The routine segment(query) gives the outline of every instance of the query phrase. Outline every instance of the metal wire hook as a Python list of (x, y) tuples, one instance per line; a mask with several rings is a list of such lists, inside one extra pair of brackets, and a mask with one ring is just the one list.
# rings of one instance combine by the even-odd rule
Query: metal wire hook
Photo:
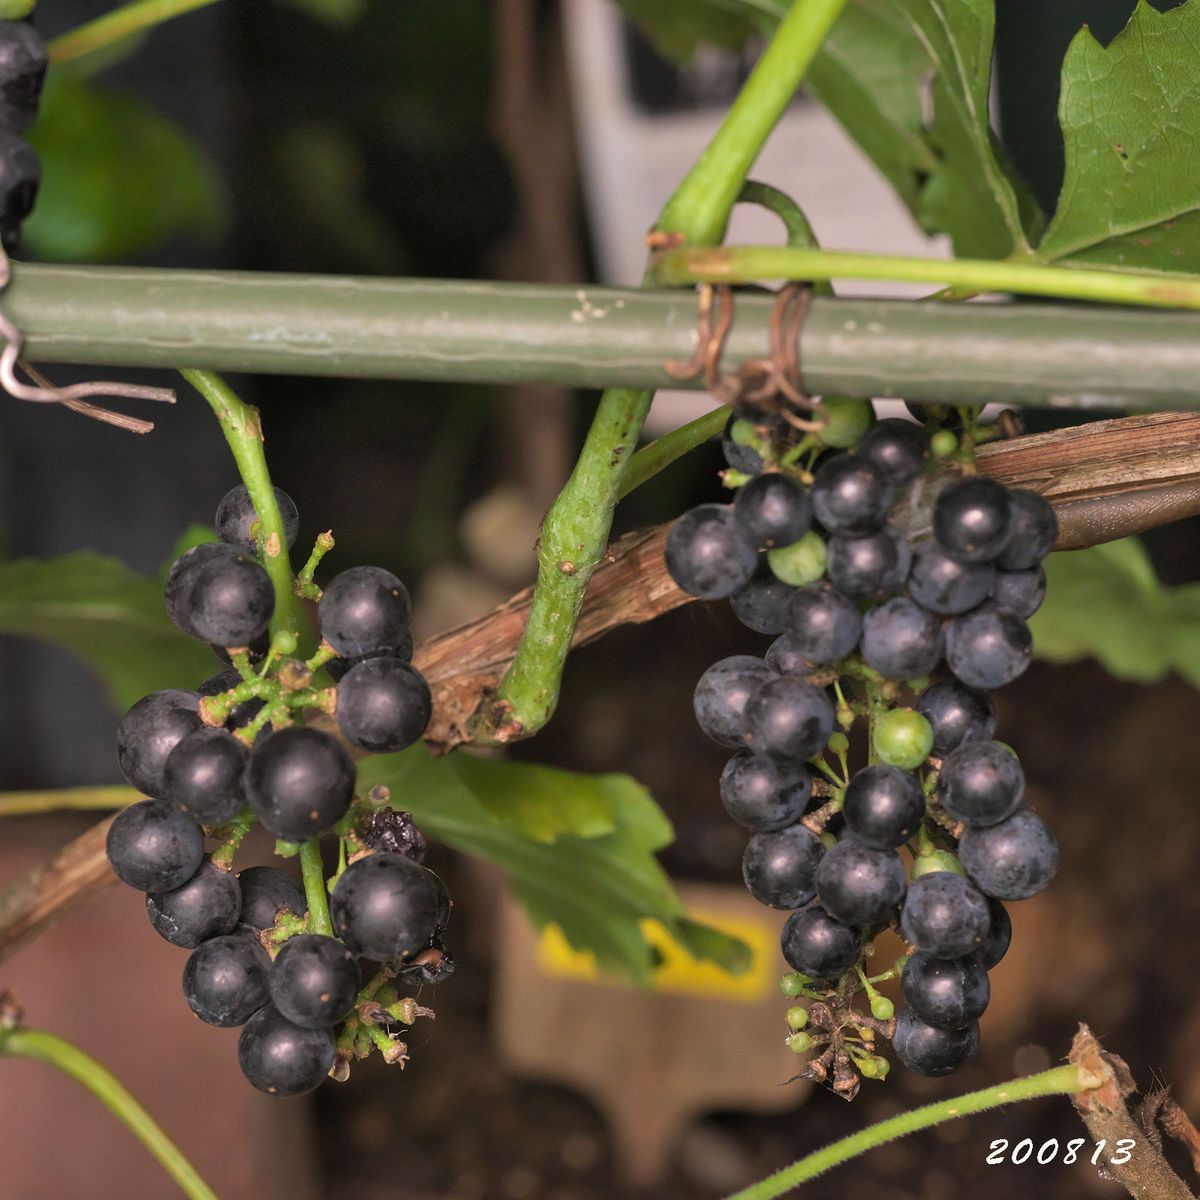
[[(64, 386), (55, 385), (44, 375), (21, 358), (24, 339), (19, 330), (4, 313), (0, 311), (0, 335), (6, 343), (0, 354), (0, 386), (15, 399), (36, 403), (56, 403), (80, 414), (135, 433), (148, 433), (155, 427), (153, 422), (134, 417), (89, 403), (86, 397), (107, 396), (175, 404), (176, 396), (173, 389), (115, 382), (93, 381)], [(11, 262), (4, 248), (0, 245), (0, 292), (11, 282)], [(18, 368), (33, 380), (32, 384), (24, 382), (17, 374)]]

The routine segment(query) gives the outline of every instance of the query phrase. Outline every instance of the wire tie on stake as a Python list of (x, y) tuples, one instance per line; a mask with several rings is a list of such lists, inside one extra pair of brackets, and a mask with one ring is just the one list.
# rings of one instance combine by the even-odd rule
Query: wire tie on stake
[[(169, 403), (175, 403), (176, 397), (172, 389), (114, 382), (92, 381), (65, 386), (55, 385), (43, 374), (22, 358), (23, 336), (7, 315), (0, 311), (0, 335), (6, 343), (0, 354), (0, 386), (15, 399), (36, 403), (56, 403), (87, 417), (107, 423), (134, 433), (149, 433), (154, 427), (154, 423), (89, 403), (86, 397), (105, 396)], [(11, 262), (6, 252), (0, 246), (0, 292), (11, 282)], [(32, 380), (32, 385), (19, 377), (18, 369)]]

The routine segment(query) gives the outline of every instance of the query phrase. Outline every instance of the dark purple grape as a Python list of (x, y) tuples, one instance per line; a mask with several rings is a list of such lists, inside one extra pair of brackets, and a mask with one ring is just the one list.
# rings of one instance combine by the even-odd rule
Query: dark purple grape
[(981, 689), (995, 689), (1013, 681), (1025, 671), (1032, 659), (1032, 637), (1026, 624), (1014, 613), (988, 602), (971, 612), (952, 619), (946, 629), (946, 662), (955, 676), (969, 686)]
[(399, 647), (363, 656), (334, 658), (325, 664), (325, 669), (335, 683), (340, 682), (347, 672), (360, 663), (373, 658), (394, 658), (406, 663), (412, 663), (414, 651), (414, 640), (410, 631)]
[(269, 956), (253, 935), (243, 932), (214, 937), (202, 943), (188, 958), (183, 975), (184, 998), (194, 1014), (210, 1025), (226, 1028), (242, 1025), (269, 1000), (267, 975), (271, 965)]
[(114, 872), (123, 882), (141, 891), (168, 891), (187, 882), (199, 868), (204, 858), (204, 837), (196, 823), (167, 804), (157, 801), (141, 801), (123, 810), (114, 818), (106, 836), (107, 856)]
[(961, 1029), (978, 1020), (987, 1007), (990, 997), (990, 987), (987, 973), (976, 955), (955, 959), (936, 959), (916, 952), (906, 960), (901, 977), (902, 994), (910, 1010), (922, 1021), (937, 1028), (949, 1030)]
[(745, 709), (745, 743), (754, 750), (779, 758), (794, 760), (808, 759), (824, 748), (833, 729), (834, 713), (830, 701), (822, 690), (793, 676), (776, 676), (757, 688), (750, 697)]
[(954, 680), (936, 682), (923, 691), (917, 700), (916, 709), (930, 724), (934, 736), (932, 754), (943, 757), (965, 743), (990, 740), (996, 730), (997, 716), (994, 702), (985, 694)]
[(1005, 548), (1012, 530), (1013, 510), (1007, 489), (993, 480), (978, 476), (973, 476), (949, 485), (941, 492), (934, 506), (933, 529), (935, 537), (945, 551), (964, 562), (979, 563), (996, 559)]
[(1007, 571), (1023, 571), (1036, 567), (1053, 548), (1058, 538), (1059, 527), (1054, 509), (1046, 499), (1037, 493), (1022, 489), (1014, 489), (1008, 493), (1013, 515), (1010, 537), (998, 559), (998, 566)]
[(781, 936), (781, 947), (784, 958), (793, 969), (817, 980), (833, 980), (851, 970), (858, 961), (862, 951), (862, 941), (858, 930), (835, 920), (818, 903), (791, 914), (784, 925)]
[(797, 824), (781, 830), (755, 833), (749, 840), (744, 853), (742, 866), (744, 882), (751, 895), (762, 904), (779, 909), (796, 909), (812, 900), (816, 893), (815, 877), (818, 865), (824, 851), (820, 838), (802, 825)]
[(906, 680), (928, 675), (940, 661), (943, 649), (943, 636), (941, 624), (935, 617), (906, 597), (896, 597), (869, 610), (863, 617), (861, 649), (864, 660), (887, 679)]
[(232, 874), (215, 866), (207, 859), (187, 882), (175, 889), (147, 894), (147, 910), (153, 926), (160, 935), (173, 944), (191, 949), (212, 938), (232, 932), (240, 916), (241, 898), (238, 882)]
[(739, 620), (755, 632), (772, 636), (780, 634), (784, 629), (789, 600), (795, 589), (772, 576), (752, 578), (730, 598), (730, 603)]
[[(197, 689), (201, 697), (216, 696), (232, 689), (242, 683), (242, 677), (236, 668), (230, 666), (205, 680)], [(248, 724), (261, 709), (264, 703), (261, 699), (254, 698), (235, 705), (225, 723), (225, 729), (236, 730)]]
[(360, 826), (360, 835), (365, 846), (374, 850), (402, 854), (418, 864), (423, 863), (426, 853), (426, 843), (424, 837), (414, 824), (411, 813), (385, 808), (372, 812), (364, 830)]
[(884, 472), (873, 462), (853, 454), (842, 453), (825, 460), (816, 471), (812, 488), (812, 503), (817, 520), (830, 532), (859, 536), (875, 532), (883, 526), (895, 499), (895, 491)]
[(720, 795), (727, 812), (742, 825), (757, 831), (779, 830), (795, 823), (805, 812), (812, 795), (812, 778), (804, 767), (745, 750), (740, 750), (725, 764), (720, 781)]
[(168, 756), (164, 769), (164, 799), (197, 822), (211, 826), (230, 820), (246, 806), (242, 780), (248, 753), (246, 745), (224, 729), (202, 728), (182, 739)]
[(742, 532), (731, 507), (715, 504), (703, 504), (689, 510), (674, 523), (666, 539), (664, 557), (668, 570), (676, 584), (687, 593), (701, 599), (711, 600), (729, 597), (747, 583), (754, 575), (758, 560), (755, 548)]
[(836, 534), (828, 543), (827, 573), (830, 581), (841, 593), (857, 601), (875, 601), (899, 590), (908, 576), (912, 562), (912, 554), (906, 538), (899, 530), (889, 526), (876, 533), (859, 537)]
[(268, 980), (271, 1001), (284, 1017), (303, 1028), (325, 1028), (339, 1023), (353, 1007), (360, 983), (358, 964), (350, 950), (336, 938), (315, 934), (302, 934), (286, 939), (270, 968)]
[(226, 553), (207, 551), (207, 546), (199, 546), (188, 552), (172, 567), (166, 586), (168, 612), (173, 622), (186, 633), (201, 640), (224, 647), (247, 647), (267, 630), (275, 605), (274, 589), (266, 572), (253, 555), (232, 547), (225, 547)]
[(327, 830), (344, 816), (352, 800), (356, 774), (354, 766), (343, 746), (331, 736), (313, 727), (293, 726), (270, 733), (255, 742), (249, 757), (245, 780), (246, 797), (255, 814), (267, 830), (277, 838), (295, 842), (308, 840)]
[(984, 969), (989, 970), (996, 966), (1004, 957), (1010, 945), (1012, 933), (1012, 925), (1007, 911), (1001, 903), (993, 897), (986, 896), (991, 922), (988, 933), (978, 951), (976, 956)]
[(17, 20), (5, 20), (3, 27), (3, 36), (0, 40), (0, 127), (14, 135), (23, 133), (36, 116), (48, 62), (47, 50), (37, 31), (28, 23)]
[(902, 487), (922, 472), (929, 453), (929, 438), (923, 426), (903, 419), (889, 418), (879, 421), (864, 433), (855, 446), (855, 453), (872, 462), (883, 471), (890, 482), (897, 487)]
[(373, 753), (383, 753), (401, 750), (417, 741), (426, 729), (432, 714), (432, 700), (430, 690), (423, 676), (413, 667), (397, 658), (375, 657), (364, 660), (350, 670), (337, 685), (336, 717), (340, 729), (350, 742)]
[(772, 670), (780, 674), (806, 675), (812, 671), (813, 665), (811, 661), (803, 657), (791, 642), (785, 633), (775, 639), (765, 652), (765, 660)]
[(959, 844), (959, 857), (970, 878), (985, 894), (1004, 900), (1025, 899), (1045, 889), (1057, 873), (1059, 854), (1057, 842), (1052, 832), (1042, 819), (1027, 809), (1021, 809), (1002, 822), (982, 828), (969, 827), (964, 832)]
[(818, 868), (816, 881), (818, 901), (832, 917), (849, 925), (867, 925), (885, 921), (902, 901), (907, 886), (903, 863), (894, 850), (874, 849), (849, 835), (834, 845), (823, 857)]
[(1030, 569), (1022, 571), (997, 571), (991, 594), (993, 602), (999, 607), (1010, 611), (1020, 618), (1027, 620), (1040, 608), (1046, 593), (1046, 576), (1044, 570), (1039, 564)]
[(41, 165), (37, 154), (25, 139), (5, 130), (0, 130), (0, 239), (6, 251), (13, 251), (20, 240), (20, 225), (32, 210), (41, 183)]
[(774, 472), (758, 476), (738, 489), (733, 506), (735, 518), (746, 540), (759, 549), (790, 545), (804, 535), (812, 525), (812, 503), (805, 488), (790, 476)]
[[(223, 497), (217, 508), (214, 523), (215, 531), (222, 542), (253, 551), (256, 547), (256, 539), (252, 528), (259, 518), (244, 484), (238, 484)], [(294, 545), (299, 529), (299, 515), (295, 503), (290, 496), (279, 488), (275, 486), (274, 493), (283, 521), (286, 542), (288, 549)]]
[(244, 1075), (258, 1090), (274, 1096), (295, 1096), (311, 1091), (322, 1083), (335, 1061), (335, 1042), (329, 1029), (305, 1029), (289, 1021), (271, 1005), (267, 1005), (248, 1020), (239, 1038), (238, 1059)]
[(322, 636), (340, 656), (363, 656), (400, 647), (410, 634), (411, 606), (407, 590), (396, 576), (382, 568), (370, 566), (357, 566), (341, 572), (325, 588), (318, 606), (318, 615)]
[(199, 697), (197, 693), (180, 689), (169, 689), (151, 693), (136, 703), (124, 716), (118, 726), (116, 735), (118, 764), (128, 782), (139, 791), (156, 798), (163, 798), (165, 764), (170, 753), (183, 738), (202, 727), (198, 711)]
[(337, 882), (331, 897), (330, 909), (335, 932), (355, 953), (379, 962), (393, 962), (407, 958), (424, 948), (445, 921), (446, 911), (445, 888), (433, 873), (400, 854), (375, 853), (350, 865)]
[(988, 932), (990, 918), (985, 898), (966, 878), (950, 872), (938, 871), (920, 876), (909, 885), (901, 915), (901, 923), (905, 938), (924, 954), (937, 958), (959, 958), (978, 950)]
[(862, 626), (862, 619), (856, 605), (825, 580), (795, 590), (789, 602), (785, 633), (796, 652), (813, 664), (822, 665), (833, 663), (851, 653), (858, 643)]
[(939, 791), (942, 805), (950, 815), (970, 826), (994, 825), (1012, 815), (1021, 806), (1025, 782), (1023, 771), (1018, 760), (1006, 747), (991, 741), (978, 741), (962, 745), (947, 756), (939, 773)]
[(924, 794), (916, 777), (894, 766), (883, 764), (876, 764), (864, 768), (853, 776), (845, 793), (842, 810), (848, 830), (866, 845), (883, 851), (897, 848), (918, 832), (925, 815), (926, 807)]
[(237, 876), (242, 896), (242, 905), (239, 922), (258, 930), (272, 928), (280, 911), (286, 911), (300, 918), (307, 912), (307, 902), (304, 895), (290, 879), (276, 868), (264, 866), (245, 868)]
[(694, 712), (700, 728), (711, 738), (724, 746), (737, 747), (742, 745), (745, 731), (744, 712), (751, 693), (774, 676), (764, 660), (748, 655), (736, 655), (720, 660), (707, 669), (698, 682), (693, 697)]
[(911, 598), (928, 610), (941, 615), (954, 615), (967, 612), (987, 599), (995, 583), (996, 569), (991, 563), (966, 563), (954, 558), (933, 541), (921, 547), (916, 554), (908, 579), (907, 590)]
[(896, 1031), (892, 1039), (892, 1046), (899, 1062), (910, 1071), (923, 1076), (935, 1077), (947, 1075), (969, 1062), (977, 1054), (979, 1045), (979, 1028), (977, 1022), (958, 1030), (942, 1030), (924, 1022), (907, 1008), (902, 1008), (897, 1015)]

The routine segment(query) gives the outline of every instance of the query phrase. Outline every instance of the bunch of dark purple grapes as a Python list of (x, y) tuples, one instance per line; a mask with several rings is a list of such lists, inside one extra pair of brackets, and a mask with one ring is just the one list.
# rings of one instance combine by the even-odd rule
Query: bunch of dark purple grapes
[[(398, 993), (397, 985), (439, 982), (454, 970), (441, 941), (451, 905), (442, 880), (422, 865), (425, 844), (407, 816), (384, 807), (386, 795), (355, 796), (356, 766), (341, 739), (304, 720), (305, 713), (334, 714), (344, 740), (371, 752), (400, 750), (419, 739), (430, 719), (431, 699), (425, 680), (411, 665), (410, 599), (400, 579), (377, 567), (354, 567), (333, 578), (317, 606), (323, 641), (309, 660), (294, 659), (295, 633), (268, 634), (276, 597), (263, 561), (283, 548), (263, 543), (249, 494), (240, 486), (223, 498), (215, 520), (220, 541), (191, 548), (172, 566), (164, 589), (170, 618), (188, 634), (209, 642), (228, 666), (193, 690), (171, 689), (147, 695), (126, 713), (117, 731), (118, 763), (128, 782), (148, 797), (118, 814), (106, 840), (109, 860), (119, 879), (143, 892), (153, 927), (171, 943), (192, 950), (183, 975), (185, 998), (197, 1017), (219, 1027), (240, 1027), (239, 1062), (251, 1084), (272, 1095), (295, 1095), (315, 1088), (330, 1072), (345, 1078), (350, 1060), (379, 1047), (390, 1061), (403, 1061), (404, 1046), (387, 1031), (428, 1012)], [(270, 866), (232, 872), (234, 855), (254, 823), (260, 823), (289, 854), (331, 830), (341, 839), (341, 865), (330, 887), (319, 868), (305, 885), (320, 892), (319, 914), (286, 874)], [(298, 528), (298, 513), (289, 496), (275, 489), (290, 547)], [(382, 964), (364, 989), (359, 958)], [(322, 668), (337, 681), (332, 687), (319, 682)]]
[(38, 156), (23, 136), (36, 117), (48, 63), (47, 51), (37, 32), (26, 21), (4, 20), (0, 22), (0, 242), (6, 251), (14, 249), (19, 239), (20, 226), (32, 210), (41, 181), (41, 170)]
[[(931, 436), (923, 425), (895, 418), (872, 423), (868, 409), (831, 401), (827, 428), (798, 442), (785, 424), (765, 417), (732, 418), (726, 432), (727, 481), (738, 488), (732, 505), (704, 504), (682, 515), (668, 535), (665, 556), (671, 575), (683, 590), (708, 601), (728, 597), (742, 623), (776, 639), (761, 658), (743, 655), (720, 660), (703, 675), (695, 691), (695, 717), (708, 735), (735, 751), (721, 775), (720, 794), (730, 816), (753, 831), (742, 862), (747, 889), (764, 905), (792, 911), (782, 930), (782, 951), (792, 971), (780, 984), (786, 995), (811, 1001), (788, 1010), (792, 1049), (813, 1054), (804, 1073), (853, 1096), (861, 1076), (880, 1078), (888, 1072), (876, 1042), (890, 1039), (898, 1061), (921, 1075), (945, 1075), (975, 1056), (979, 1019), (989, 1000), (988, 972), (1007, 951), (1011, 929), (1003, 902), (1030, 897), (1051, 883), (1059, 855), (1052, 831), (1024, 804), (1024, 773), (1012, 749), (993, 739), (997, 713), (985, 690), (1004, 686), (1026, 670), (1033, 646), (1026, 622), (1045, 596), (1041, 560), (1056, 543), (1057, 519), (1045, 499), (973, 473), (969, 444), (943, 428)], [(912, 947), (899, 963), (872, 976), (866, 969), (874, 938), (890, 926)], [(851, 772), (849, 732), (867, 724), (866, 764)], [(875, 985), (898, 974), (905, 1003), (899, 1013)], [(852, 997), (865, 989), (872, 1015), (851, 1008)], [(929, 678), (944, 663), (950, 678)]]

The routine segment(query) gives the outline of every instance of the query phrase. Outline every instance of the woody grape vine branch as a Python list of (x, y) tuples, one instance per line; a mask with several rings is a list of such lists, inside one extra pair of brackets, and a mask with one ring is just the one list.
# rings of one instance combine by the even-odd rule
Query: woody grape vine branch
[[(476, 740), (502, 742), (540, 730), (557, 705), (562, 673), (588, 582), (606, 550), (614, 509), (654, 393), (646, 390), (619, 388), (604, 392), (574, 471), (545, 517), (538, 548), (538, 576), (525, 629), (512, 664), (504, 676), (491, 703), (484, 705), (475, 735)], [(711, 245), (719, 242), (753, 162), (796, 91), (818, 49), (848, 0), (795, 0), (705, 151), (666, 204), (655, 229), (688, 244)]]

